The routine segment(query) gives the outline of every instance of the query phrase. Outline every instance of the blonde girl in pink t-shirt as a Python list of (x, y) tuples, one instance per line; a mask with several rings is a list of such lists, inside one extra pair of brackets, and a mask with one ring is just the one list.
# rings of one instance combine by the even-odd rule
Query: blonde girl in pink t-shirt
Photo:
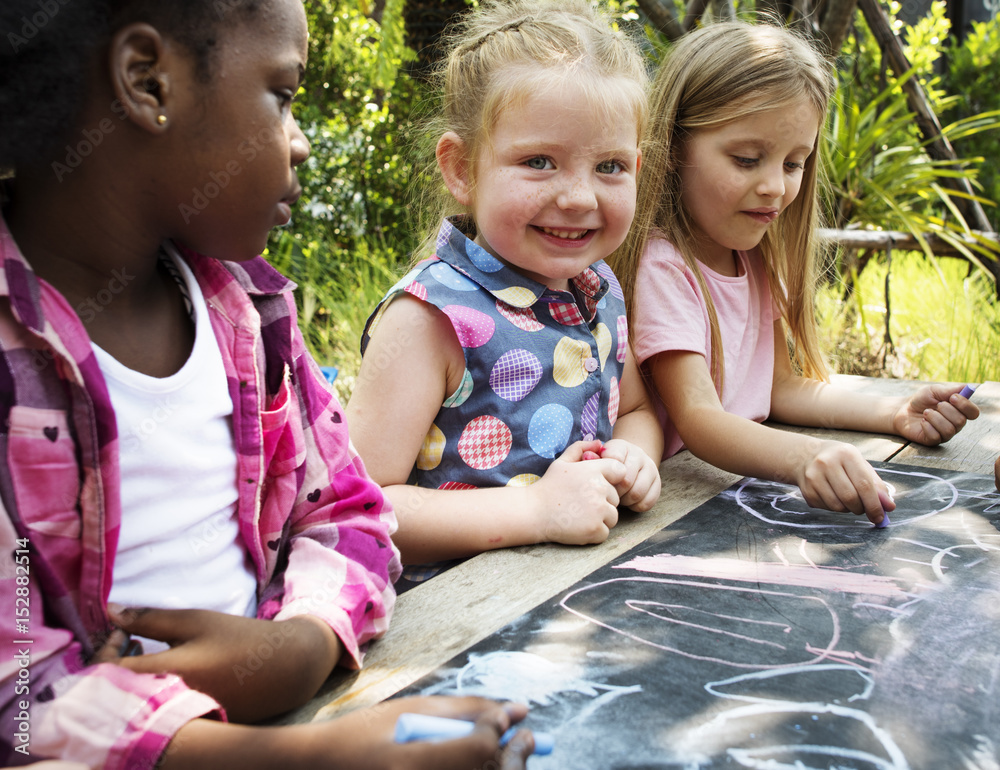
[[(659, 398), (668, 452), (679, 447), (671, 431), (697, 456), (730, 472), (795, 483), (810, 506), (865, 515), (878, 526), (894, 507), (885, 484), (853, 445), (773, 429), (759, 423), (765, 418), (789, 424), (896, 434), (930, 446), (949, 440), (980, 411), (959, 393), (962, 386), (938, 384), (923, 387), (910, 398), (865, 398), (830, 385), (817, 340), (814, 312), (819, 135), (835, 85), (828, 62), (805, 40), (781, 26), (738, 21), (713, 23), (681, 39), (672, 49), (655, 79), (634, 227), (612, 264), (625, 292), (637, 355)], [(725, 338), (717, 307), (720, 283), (750, 281), (759, 273), (766, 276), (765, 291), (752, 294), (760, 305), (743, 318), (744, 339)], [(743, 386), (731, 353), (752, 338), (772, 363), (761, 414), (743, 414), (744, 390), (761, 390)], [(703, 340), (671, 339), (671, 326), (696, 323), (703, 316)], [(674, 271), (674, 278), (653, 274), (657, 264)], [(663, 255), (673, 250), (672, 265)]]

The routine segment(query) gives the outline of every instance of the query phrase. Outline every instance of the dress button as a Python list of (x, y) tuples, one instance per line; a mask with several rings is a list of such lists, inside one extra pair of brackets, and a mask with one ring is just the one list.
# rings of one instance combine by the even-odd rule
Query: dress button
[(584, 368), (589, 372), (594, 372), (598, 367), (598, 360), (593, 357), (588, 357), (584, 362)]

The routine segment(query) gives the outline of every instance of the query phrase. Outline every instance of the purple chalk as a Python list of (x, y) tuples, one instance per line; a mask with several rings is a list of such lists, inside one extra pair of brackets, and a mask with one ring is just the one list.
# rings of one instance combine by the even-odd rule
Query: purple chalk
[(976, 390), (976, 386), (971, 385), (967, 384), (962, 389), (959, 394), (961, 396), (965, 398), (969, 398)]
[(883, 509), (883, 519), (879, 524), (873, 525), (877, 528), (885, 528), (891, 523), (885, 509), (889, 503), (893, 502), (891, 496), (881, 491), (878, 492), (879, 499)]

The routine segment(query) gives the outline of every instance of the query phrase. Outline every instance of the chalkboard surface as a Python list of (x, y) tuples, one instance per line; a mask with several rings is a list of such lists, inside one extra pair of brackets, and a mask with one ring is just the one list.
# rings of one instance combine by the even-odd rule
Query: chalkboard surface
[(529, 759), (529, 769), (614, 770), (649, 768), (817, 768), (983, 770), (1000, 768), (1000, 500), (991, 477), (876, 463), (881, 477), (894, 488), (897, 507), (887, 528), (875, 529), (866, 519), (809, 509), (795, 487), (746, 478), (565, 592), (508, 625), (402, 694), (473, 694), (530, 703), (527, 726), (554, 734), (555, 752)]

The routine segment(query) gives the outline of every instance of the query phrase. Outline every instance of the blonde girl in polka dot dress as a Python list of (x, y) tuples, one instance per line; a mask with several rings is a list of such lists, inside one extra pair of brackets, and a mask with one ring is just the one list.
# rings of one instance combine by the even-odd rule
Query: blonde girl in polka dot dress
[(443, 69), (444, 112), (435, 134), (437, 166), (448, 194), (427, 259), (421, 261), (389, 291), (369, 320), (362, 344), (364, 359), (348, 410), (352, 437), (372, 477), (382, 484), (399, 517), (396, 541), (407, 567), (401, 587), (429, 577), (453, 561), (491, 549), (549, 541), (570, 544), (600, 543), (617, 522), (619, 505), (645, 512), (658, 500), (662, 435), (630, 350), (622, 289), (603, 260), (622, 243), (634, 216), (640, 138), (646, 118), (646, 72), (638, 49), (583, 0), (486, 2), (464, 20)]

